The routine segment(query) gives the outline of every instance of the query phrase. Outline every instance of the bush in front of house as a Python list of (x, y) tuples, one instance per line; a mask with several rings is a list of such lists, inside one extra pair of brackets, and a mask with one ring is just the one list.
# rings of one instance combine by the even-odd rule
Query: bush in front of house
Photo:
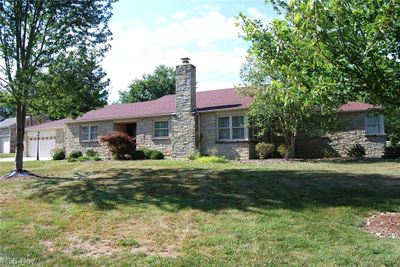
[(349, 149), (347, 153), (348, 156), (354, 158), (362, 158), (366, 155), (365, 148), (360, 144), (356, 144)]
[(77, 159), (79, 162), (83, 162), (88, 161), (92, 158), (85, 156), (81, 156)]
[(106, 144), (107, 147), (114, 159), (123, 160), (131, 157), (131, 156), (136, 150), (136, 142), (135, 138), (132, 137), (125, 133), (119, 132), (114, 132), (104, 135), (99, 138), (100, 142)]
[(285, 144), (282, 143), (282, 144), (278, 146), (277, 151), (283, 158), (286, 158), (288, 153), (289, 153), (289, 147)]
[(229, 161), (223, 156), (200, 156), (202, 157), (198, 157), (195, 161), (201, 163), (225, 163)]
[(73, 151), (68, 155), (68, 159), (77, 159), (82, 156), (83, 156), (83, 155), (81, 151)]
[(92, 149), (89, 149), (85, 151), (85, 155), (88, 157), (93, 158), (91, 157), (99, 156), (98, 152)]
[(97, 161), (101, 161), (102, 160), (100, 156), (95, 156), (91, 158), (92, 160)]
[(155, 160), (164, 159), (164, 154), (162, 152), (155, 150), (153, 150), (150, 154), (150, 159)]
[(52, 157), (53, 160), (64, 160), (65, 158), (65, 152), (64, 148), (57, 148), (53, 150), (52, 153), (53, 154)]
[(77, 162), (78, 161), (77, 158), (72, 158), (68, 157), (67, 161), (70, 162)]
[(145, 152), (142, 150), (136, 150), (131, 156), (132, 159), (135, 160), (142, 160), (146, 158), (145, 156)]
[(385, 146), (384, 148), (384, 152), (382, 158), (387, 159), (396, 159), (400, 158), (400, 145), (395, 145), (397, 146)]
[(271, 157), (271, 156), (275, 150), (275, 145), (270, 143), (260, 142), (261, 143), (257, 143), (255, 149), (260, 159), (266, 159), (267, 157)]

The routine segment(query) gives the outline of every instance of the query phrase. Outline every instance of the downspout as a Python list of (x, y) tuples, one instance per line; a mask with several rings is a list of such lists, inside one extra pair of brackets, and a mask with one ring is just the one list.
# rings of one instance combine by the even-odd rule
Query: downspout
[(200, 115), (197, 111), (196, 115), (197, 113), (197, 120), (198, 120), (197, 124), (198, 130), (197, 128), (198, 136), (198, 140), (197, 144), (198, 142), (197, 147), (198, 145), (197, 149), (200, 151), (201, 134), (200, 125), (201, 127), (200, 119)]

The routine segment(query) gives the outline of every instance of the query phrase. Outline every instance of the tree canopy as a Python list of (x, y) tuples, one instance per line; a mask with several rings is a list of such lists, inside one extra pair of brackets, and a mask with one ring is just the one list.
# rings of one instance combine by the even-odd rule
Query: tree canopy
[(314, 44), (313, 49), (324, 57), (335, 68), (336, 88), (349, 96), (352, 99), (356, 98), (374, 104), (381, 105), (388, 108), (400, 106), (400, 2), (395, 0), (350, 0), (346, 1), (336, 0), (309, 0), (305, 1), (293, 0), (289, 1), (279, 0), (271, 0), (274, 6), (294, 28), (300, 32), (303, 38), (307, 39)]
[[(52, 71), (65, 63), (65, 59), (74, 58), (76, 54), (83, 53), (100, 59), (109, 48), (108, 41), (111, 37), (111, 33), (108, 28), (108, 22), (112, 14), (112, 4), (115, 0), (92, 0), (88, 1), (78, 0), (59, 1), (43, 0), (0, 0), (0, 57), (2, 61), (0, 65), (0, 84), (1, 96), (11, 105), (15, 107), (17, 122), (16, 164), (15, 168), (17, 172), (21, 172), (23, 165), (23, 147), (25, 120), (27, 112), (36, 112), (38, 107), (42, 108), (42, 105), (47, 105), (49, 109), (62, 106), (64, 100), (68, 102), (82, 91), (81, 87), (76, 88), (70, 85), (69, 91), (64, 90), (64, 97), (60, 97), (55, 101), (47, 101), (42, 98), (50, 96), (45, 92), (51, 90), (43, 85), (43, 81), (52, 76)], [(50, 88), (55, 95), (64, 89), (54, 86)], [(58, 83), (57, 79), (53, 79), (56, 85)]]
[(161, 65), (156, 67), (156, 68), (152, 74), (143, 74), (142, 78), (133, 80), (129, 87), (127, 91), (119, 91), (120, 96), (119, 101), (121, 103), (132, 103), (136, 102), (153, 100), (166, 95), (175, 93), (175, 83), (176, 77), (174, 68), (165, 66), (166, 65)]
[(249, 41), (251, 45), (248, 54), (248, 59), (241, 72), (244, 88), (242, 92), (252, 95), (253, 99), (248, 112), (251, 123), (263, 132), (270, 131), (283, 137), (289, 149), (289, 156), (293, 157), (297, 133), (304, 131), (315, 131), (321, 129), (327, 129), (332, 125), (335, 118), (335, 110), (341, 102), (339, 97), (332, 88), (332, 65), (328, 62), (317, 52), (312, 49), (313, 44), (302, 37), (299, 33), (291, 24), (284, 20), (275, 20), (268, 25), (264, 25), (258, 20), (249, 18), (241, 13), (242, 26), (245, 39)]

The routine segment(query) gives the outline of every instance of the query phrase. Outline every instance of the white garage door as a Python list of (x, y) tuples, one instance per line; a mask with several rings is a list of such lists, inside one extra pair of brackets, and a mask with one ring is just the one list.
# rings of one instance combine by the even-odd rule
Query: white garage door
[(1, 137), (0, 140), (0, 153), (10, 153), (10, 141), (9, 137)]
[[(51, 157), (52, 155), (52, 150), (56, 147), (55, 132), (56, 131), (42, 131), (41, 133), (40, 131), (39, 144), (39, 156), (42, 157)], [(36, 157), (37, 153), (37, 132), (33, 133), (35, 134), (28, 134), (28, 151), (27, 153), (28, 157)]]

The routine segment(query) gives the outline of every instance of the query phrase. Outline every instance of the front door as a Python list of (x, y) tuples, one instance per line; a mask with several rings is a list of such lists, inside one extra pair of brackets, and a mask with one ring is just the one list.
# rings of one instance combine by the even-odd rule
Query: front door
[(130, 123), (132, 124), (127, 124), (126, 126), (126, 130), (128, 135), (134, 137), (136, 137), (137, 131), (137, 124), (135, 123)]

